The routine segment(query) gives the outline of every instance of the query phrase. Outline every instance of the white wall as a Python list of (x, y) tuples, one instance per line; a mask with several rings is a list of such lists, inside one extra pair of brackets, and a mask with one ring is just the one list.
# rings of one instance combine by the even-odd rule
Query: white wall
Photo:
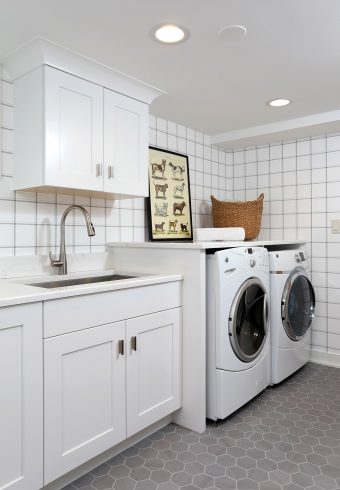
[[(113, 201), (109, 199), (87, 198), (69, 195), (22, 192), (12, 192), (13, 151), (15, 135), (13, 129), (13, 88), (4, 75), (1, 79), (1, 130), (2, 142), (0, 147), (2, 168), (0, 183), (0, 256), (45, 254), (57, 247), (59, 242), (59, 225), (61, 216), (66, 207), (73, 203), (82, 204), (90, 211), (97, 235), (91, 239), (87, 236), (82, 215), (78, 213), (72, 213), (67, 217), (66, 236), (67, 248), (69, 252), (102, 252), (107, 241), (143, 241), (148, 239), (145, 206), (145, 200), (141, 199)], [(193, 226), (209, 225), (211, 221), (209, 201), (211, 192), (223, 199), (232, 196), (232, 156), (211, 147), (207, 136), (188, 128), (151, 116), (150, 121), (150, 144), (180, 152), (189, 155), (193, 217)]]
[(331, 219), (340, 219), (340, 135), (329, 135), (316, 138), (290, 142), (250, 149), (244, 149), (234, 152), (234, 199), (254, 199), (263, 191), (265, 195), (264, 213), (260, 238), (269, 239), (304, 239), (310, 243), (312, 281), (316, 290), (317, 303), (312, 342), (315, 349), (340, 354), (340, 234), (331, 234)]

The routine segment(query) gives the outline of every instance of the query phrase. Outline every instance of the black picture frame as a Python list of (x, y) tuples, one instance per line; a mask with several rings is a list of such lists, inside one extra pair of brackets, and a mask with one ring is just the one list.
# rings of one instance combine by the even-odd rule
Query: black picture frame
[(189, 160), (187, 155), (164, 149), (152, 146), (149, 146), (149, 167), (148, 171), (149, 181), (149, 197), (147, 201), (148, 225), (149, 237), (150, 241), (157, 242), (193, 242), (193, 236), (189, 167)]

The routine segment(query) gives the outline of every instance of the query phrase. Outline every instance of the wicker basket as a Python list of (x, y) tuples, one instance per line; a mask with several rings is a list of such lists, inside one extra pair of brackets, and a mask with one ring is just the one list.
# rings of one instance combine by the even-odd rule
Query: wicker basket
[(250, 201), (221, 201), (212, 196), (211, 197), (212, 205), (213, 227), (241, 227), (245, 229), (245, 240), (252, 240), (257, 238), (260, 232), (262, 215), (264, 194), (262, 193), (256, 200)]

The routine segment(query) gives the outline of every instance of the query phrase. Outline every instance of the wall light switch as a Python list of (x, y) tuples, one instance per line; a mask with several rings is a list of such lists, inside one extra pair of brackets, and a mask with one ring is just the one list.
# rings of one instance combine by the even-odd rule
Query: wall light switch
[(337, 220), (331, 220), (331, 233), (334, 234), (340, 234), (340, 219), (335, 219)]

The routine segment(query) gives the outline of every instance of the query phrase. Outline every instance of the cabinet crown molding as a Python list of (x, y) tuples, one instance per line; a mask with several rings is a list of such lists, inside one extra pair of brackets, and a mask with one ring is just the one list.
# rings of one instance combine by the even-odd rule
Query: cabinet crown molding
[(166, 92), (159, 89), (92, 59), (50, 41), (40, 36), (34, 38), (10, 53), (1, 60), (4, 67), (12, 81), (42, 65), (47, 65), (53, 67), (120, 93), (149, 104), (156, 98)]

